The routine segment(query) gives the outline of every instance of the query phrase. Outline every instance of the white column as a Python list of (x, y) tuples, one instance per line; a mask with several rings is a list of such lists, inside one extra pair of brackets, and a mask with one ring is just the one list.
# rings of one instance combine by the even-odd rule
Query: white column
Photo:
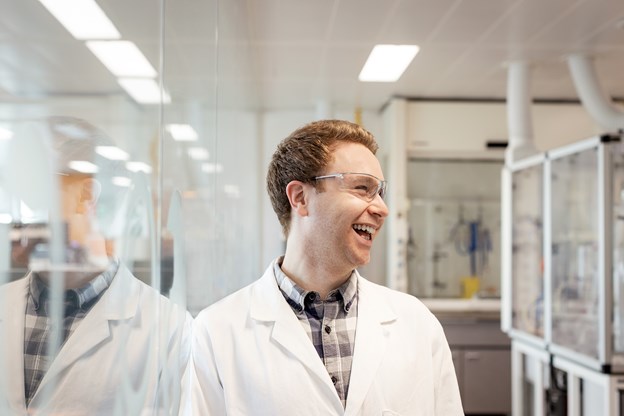
[(390, 214), (386, 220), (387, 233), (387, 270), (386, 283), (388, 287), (401, 291), (408, 292), (407, 259), (408, 221), (407, 214), (409, 204), (407, 197), (407, 101), (400, 99), (395, 99), (388, 106), (383, 115), (387, 160), (387, 165), (385, 173), (385, 177), (388, 182), (388, 192), (386, 200)]
[(531, 109), (530, 78), (530, 67), (528, 63), (523, 61), (516, 61), (508, 63), (507, 106), (507, 113), (509, 137), (509, 142), (505, 156), (506, 164), (508, 165), (518, 160), (538, 153), (534, 143)]

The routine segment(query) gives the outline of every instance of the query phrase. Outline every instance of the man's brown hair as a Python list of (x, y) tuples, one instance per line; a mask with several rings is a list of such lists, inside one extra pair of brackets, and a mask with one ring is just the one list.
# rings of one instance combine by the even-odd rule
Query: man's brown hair
[(273, 208), (277, 215), (285, 236), (288, 237), (291, 217), (291, 208), (286, 192), (286, 186), (294, 180), (311, 183), (314, 177), (328, 172), (322, 172), (333, 159), (332, 152), (339, 143), (350, 142), (365, 145), (374, 155), (379, 148), (373, 135), (365, 129), (358, 125), (344, 120), (322, 120), (310, 123), (296, 130), (287, 137), (281, 141), (273, 155), (268, 168), (267, 179), (267, 189)]

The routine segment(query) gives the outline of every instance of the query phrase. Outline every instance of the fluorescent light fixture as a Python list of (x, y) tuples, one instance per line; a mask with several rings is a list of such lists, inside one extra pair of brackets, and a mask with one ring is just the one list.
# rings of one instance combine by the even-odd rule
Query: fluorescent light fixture
[(0, 127), (0, 140), (8, 140), (12, 138), (13, 137), (13, 133), (12, 131), (5, 128)]
[(221, 164), (209, 163), (203, 163), (201, 168), (203, 172), (208, 173), (219, 173), (223, 171), (223, 167)]
[(71, 161), (68, 163), (68, 167), (78, 172), (90, 174), (98, 172), (98, 167), (94, 164), (90, 162), (86, 161)]
[(193, 128), (193, 127), (187, 124), (167, 124), (166, 129), (176, 141), (196, 141), (198, 138), (197, 132)]
[(398, 80), (409, 65), (419, 50), (419, 47), (415, 45), (376, 45), (371, 52), (359, 75), (359, 80), (365, 82), (394, 82)]
[(121, 187), (128, 187), (132, 184), (130, 178), (121, 176), (114, 176), (111, 181), (115, 185)]
[(205, 148), (197, 147), (192, 147), (187, 150), (188, 156), (195, 160), (208, 160), (209, 158), (209, 153)]
[(0, 224), (11, 224), (13, 220), (12, 216), (10, 214), (6, 213), (0, 213)]
[(95, 151), (100, 155), (108, 159), (113, 160), (127, 160), (129, 157), (128, 153), (119, 148), (115, 146), (96, 146)]
[(87, 139), (90, 135), (89, 131), (77, 125), (72, 122), (62, 122), (64, 123), (55, 124), (53, 128), (55, 131), (62, 135), (72, 139)]
[(130, 161), (126, 163), (126, 168), (131, 171), (134, 172), (143, 172), (148, 173), (148, 174), (152, 172), (152, 170), (151, 166), (143, 162), (134, 161)]
[(122, 37), (114, 25), (94, 0), (39, 0), (46, 9), (77, 39), (83, 40), (92, 39), (118, 39)]
[(89, 41), (85, 43), (91, 51), (104, 65), (107, 69), (117, 77), (138, 77), (153, 78), (157, 76), (157, 72), (151, 64), (135, 44), (130, 41), (121, 40), (119, 41)]
[[(142, 104), (159, 104), (161, 101), (161, 93), (159, 85), (154, 79), (136, 78), (118, 78), (119, 83), (133, 99)], [(169, 103), (171, 99), (167, 92), (163, 90), (162, 93), (162, 101), (164, 104)]]

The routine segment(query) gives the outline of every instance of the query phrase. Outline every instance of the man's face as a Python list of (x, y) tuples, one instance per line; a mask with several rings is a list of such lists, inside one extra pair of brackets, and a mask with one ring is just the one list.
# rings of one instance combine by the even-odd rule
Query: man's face
[[(367, 264), (370, 260), (370, 249), (389, 211), (385, 203), (378, 194), (370, 201), (352, 192), (341, 188), (341, 181), (336, 178), (321, 179), (324, 191), (320, 192), (310, 189), (309, 214), (305, 219), (305, 235), (307, 251), (318, 261), (328, 262), (329, 267), (346, 271)], [(383, 180), (383, 174), (377, 158), (363, 145), (355, 143), (340, 143), (333, 153), (334, 159), (326, 168), (322, 175), (349, 172), (366, 173)], [(365, 231), (372, 230), (372, 234)]]

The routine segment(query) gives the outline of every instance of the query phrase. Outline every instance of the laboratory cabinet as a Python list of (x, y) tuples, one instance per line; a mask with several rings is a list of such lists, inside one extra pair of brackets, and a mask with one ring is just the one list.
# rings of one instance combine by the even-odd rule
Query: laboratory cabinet
[(491, 318), (467, 318), (455, 318), (441, 317), (440, 321), (443, 326), (452, 354), (465, 414), (470, 415), (506, 415), (511, 414), (511, 361), (510, 340), (500, 329), (500, 323), (497, 317)]
[(548, 152), (545, 166), (548, 177), (548, 206), (549, 226), (546, 235), (549, 274), (548, 285), (550, 308), (550, 351), (562, 357), (606, 373), (619, 373), (624, 371), (624, 335), (621, 329), (624, 310), (622, 289), (624, 280), (624, 215), (624, 152), (618, 136), (605, 135), (582, 141)]
[(514, 415), (624, 415), (624, 355), (624, 149), (620, 134), (593, 137), (509, 164), (503, 170), (502, 178), (503, 258), (510, 260), (503, 263), (502, 329), (512, 338), (512, 399)]
[(620, 136), (605, 135), (584, 140), (508, 165), (503, 172), (503, 185), (511, 188), (503, 205), (508, 210), (505, 225), (509, 241), (503, 244), (511, 264), (503, 273), (504, 285), (509, 291), (503, 298), (503, 313), (508, 326), (502, 326), (510, 336), (530, 343), (604, 374), (624, 372), (624, 334), (622, 329), (624, 314), (624, 155)]

